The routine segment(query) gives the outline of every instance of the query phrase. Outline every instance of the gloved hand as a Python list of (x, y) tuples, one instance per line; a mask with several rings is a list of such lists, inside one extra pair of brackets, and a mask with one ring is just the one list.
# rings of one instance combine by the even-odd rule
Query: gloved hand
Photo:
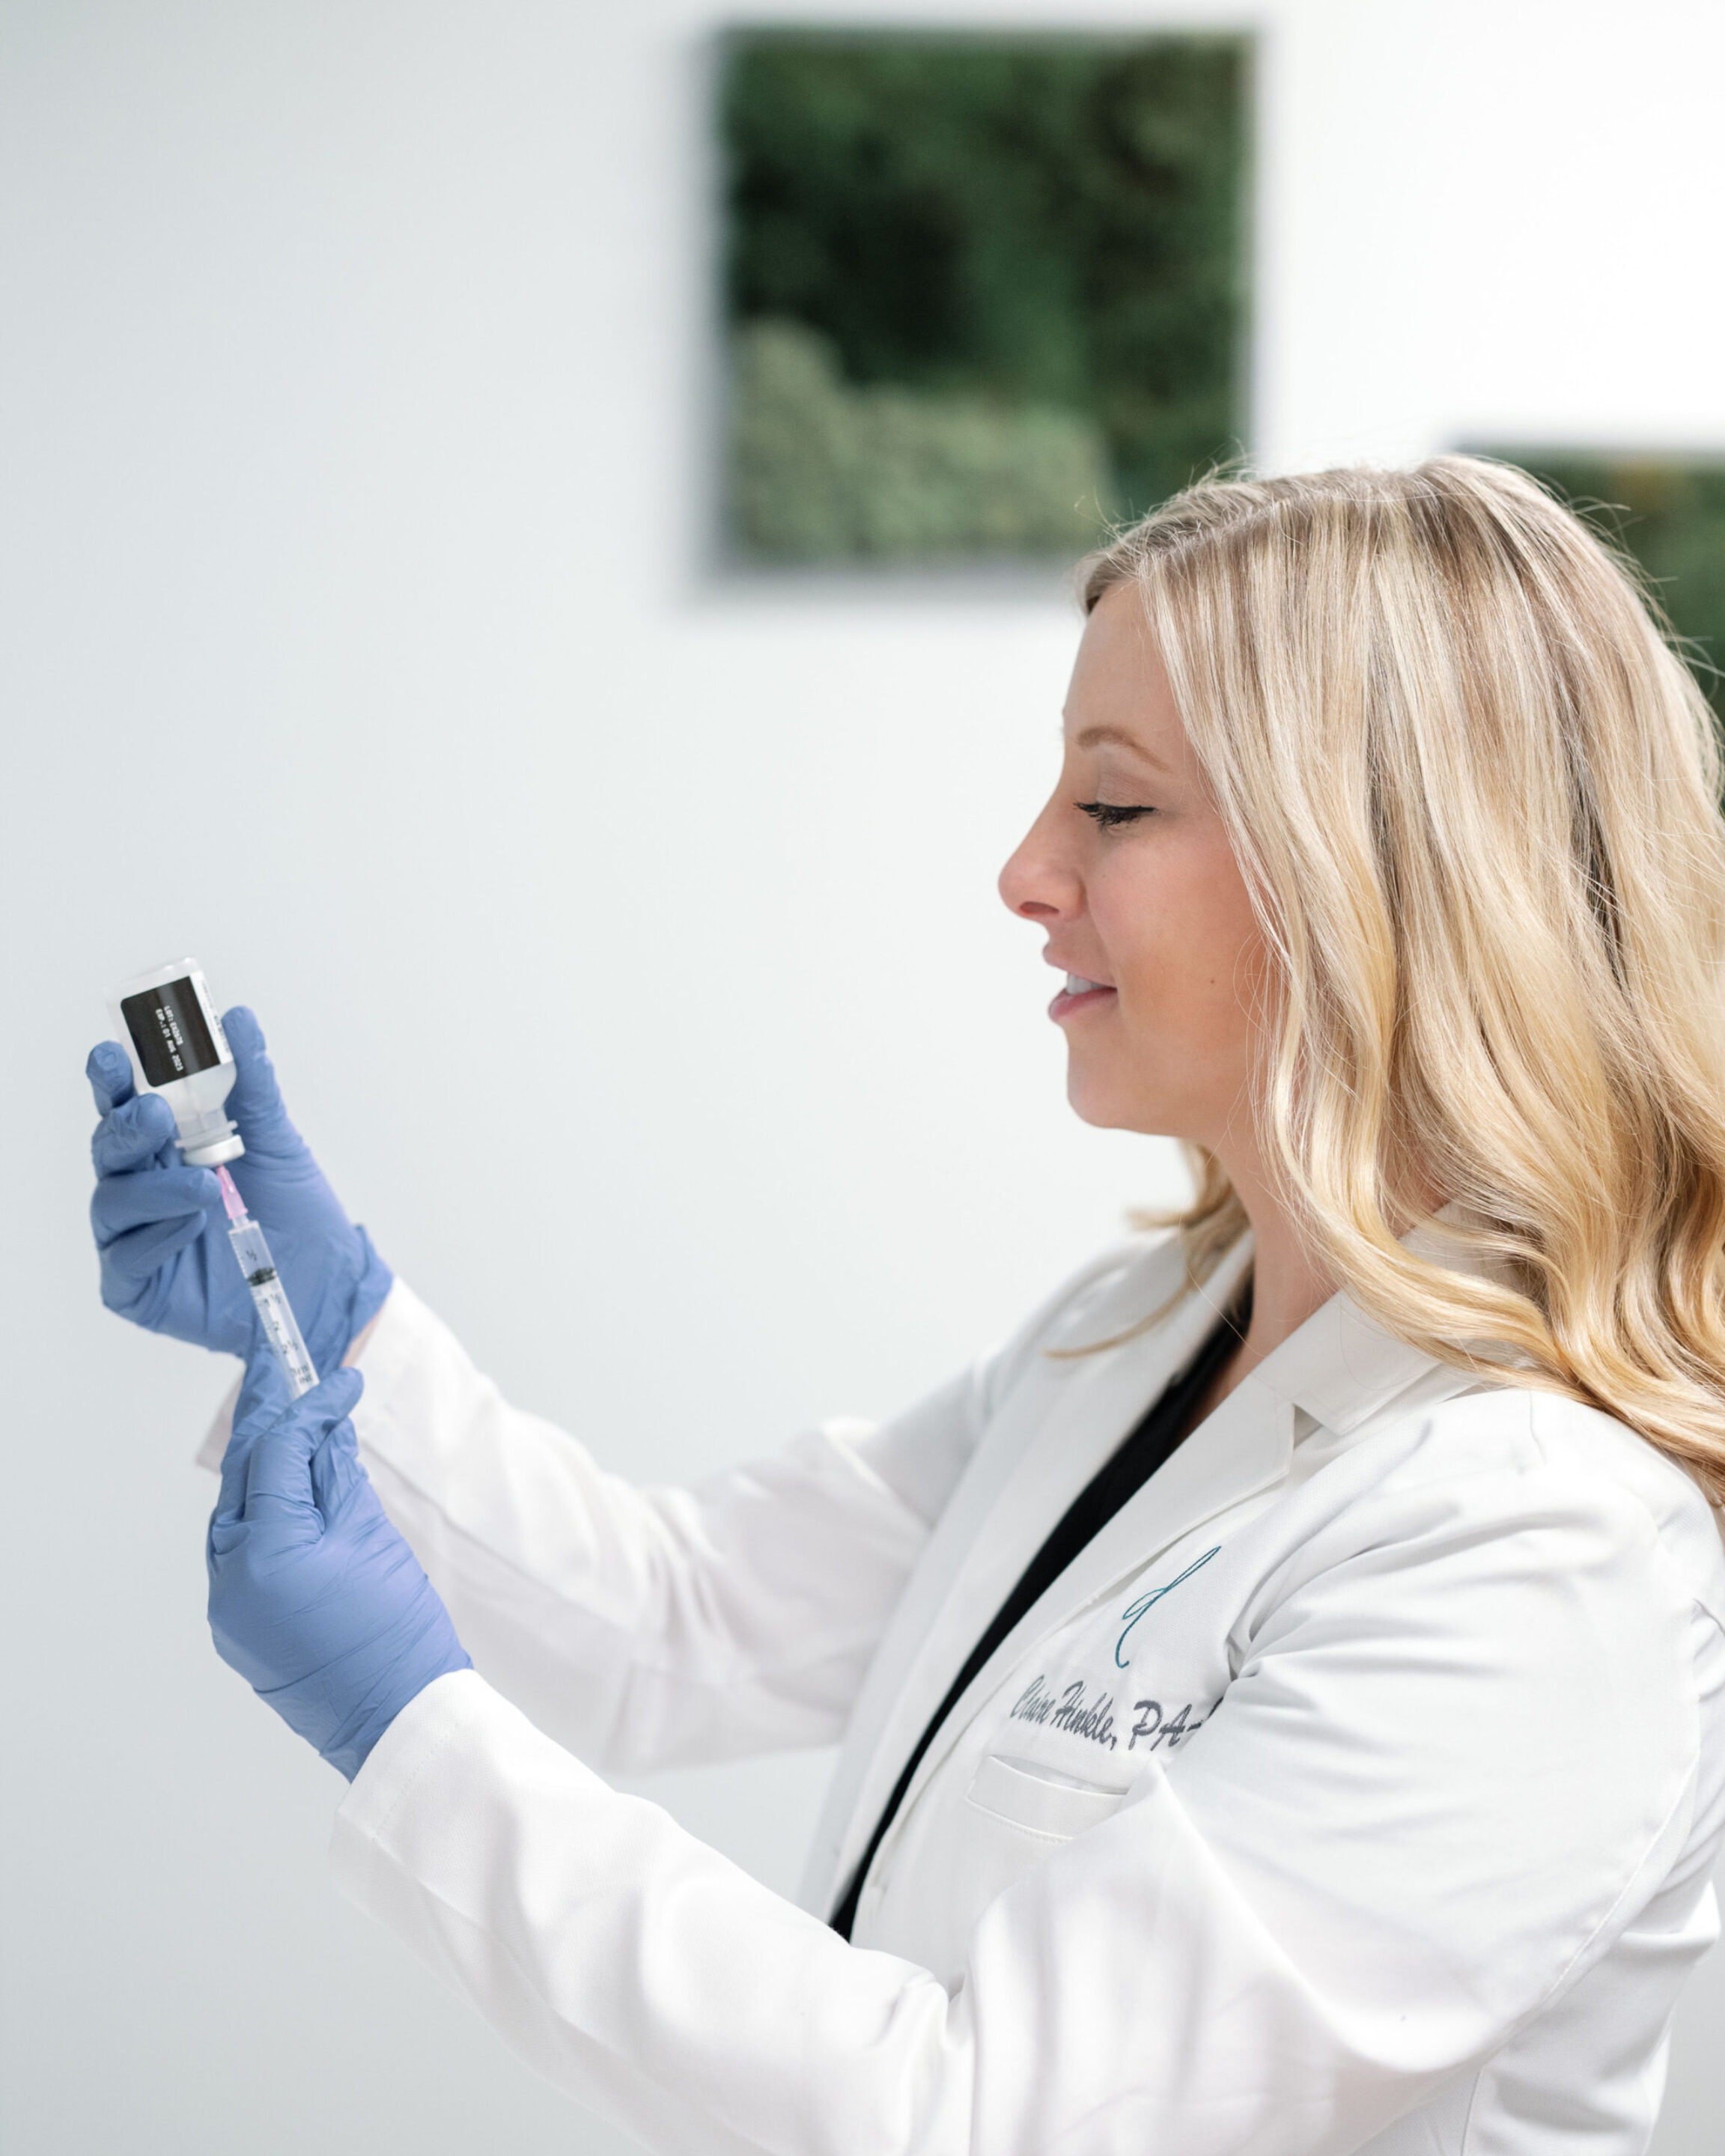
[[(172, 1113), (160, 1096), (135, 1093), (130, 1061), (120, 1044), (105, 1041), (92, 1050), (85, 1067), (101, 1116), (91, 1145), (98, 1180), (91, 1206), (105, 1305), (141, 1326), (218, 1351), (247, 1356), (258, 1338), (254, 1310), (227, 1241), (219, 1191), (213, 1171), (186, 1165), (175, 1143)], [(264, 1229), (287, 1296), (319, 1372), (332, 1370), (384, 1301), (393, 1276), (341, 1204), (286, 1114), (258, 1021), (242, 1006), (223, 1019), (237, 1070), (228, 1106), (248, 1148), (230, 1170), (249, 1209)]]
[(444, 1605), (405, 1542), (386, 1516), (357, 1455), (354, 1425), (347, 1418), (364, 1389), (358, 1372), (342, 1368), (285, 1410), (264, 1404), (238, 1420), (223, 1464), (221, 1491), (208, 1531), (209, 1622), (218, 1651), (293, 1728), (352, 1780), (394, 1716), (437, 1676), (470, 1666)]

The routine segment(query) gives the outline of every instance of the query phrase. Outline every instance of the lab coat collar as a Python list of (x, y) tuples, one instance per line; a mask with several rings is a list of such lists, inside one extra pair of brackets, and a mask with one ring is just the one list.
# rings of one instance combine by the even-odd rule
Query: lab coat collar
[(1390, 1336), (1345, 1292), (1334, 1296), (1258, 1366), (1250, 1379), (1338, 1435), (1346, 1435), (1431, 1369), (1434, 1359), (1423, 1351)]
[[(1256, 1368), (1252, 1378), (1337, 1435), (1346, 1436), (1437, 1367), (1437, 1358), (1387, 1332), (1344, 1291), (1337, 1293)], [(1463, 1224), (1461, 1209), (1453, 1204), (1401, 1240), (1411, 1254), (1449, 1270), (1477, 1277), (1500, 1277), (1502, 1270), (1445, 1229)], [(1459, 1373), (1458, 1388), (1471, 1381)]]
[[(1438, 1366), (1430, 1353), (1389, 1333), (1344, 1290), (1337, 1292), (1255, 1369), (1252, 1379), (1334, 1434), (1344, 1437)], [(1233, 1299), (1252, 1261), (1254, 1240), (1249, 1229), (1228, 1248), (1206, 1281), (1165, 1321), (1157, 1376), (1163, 1383), (1183, 1365)], [(1444, 1269), (1471, 1276), (1507, 1281), (1507, 1270), (1448, 1230), (1466, 1226), (1467, 1215), (1453, 1203), (1401, 1239), (1410, 1253)]]

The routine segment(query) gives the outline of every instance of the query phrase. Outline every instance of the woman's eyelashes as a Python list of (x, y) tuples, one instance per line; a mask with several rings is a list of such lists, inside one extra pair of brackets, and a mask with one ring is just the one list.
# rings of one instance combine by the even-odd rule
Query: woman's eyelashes
[(1154, 808), (1147, 804), (1130, 805), (1091, 801), (1075, 803), (1081, 812), (1091, 819), (1101, 828), (1106, 829), (1117, 828), (1156, 813)]

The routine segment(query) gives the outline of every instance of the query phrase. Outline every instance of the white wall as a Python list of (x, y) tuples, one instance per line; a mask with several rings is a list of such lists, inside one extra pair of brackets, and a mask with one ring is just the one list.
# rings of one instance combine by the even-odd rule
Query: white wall
[[(303, 1124), (381, 1245), (511, 1389), (641, 1476), (687, 1475), (834, 1409), (885, 1410), (944, 1374), (1172, 1177), (1165, 1152), (1070, 1121), (1034, 941), (997, 908), (990, 879), (1046, 781), (1073, 624), (1057, 592), (1024, 583), (723, 588), (702, 579), (708, 270), (701, 135), (706, 7), (526, 0), (0, 0), (0, 634), (4, 644), (3, 917), (20, 1031), (3, 1077), (13, 1138), (3, 1256), (11, 1442), (1, 1512), (8, 1634), (0, 2141), (13, 2156), (609, 2148), (331, 1897), (320, 1855), (337, 1784), (213, 1660), (202, 1619), (201, 1528), (211, 1492), (187, 1460), (222, 1374), (100, 1312), (83, 1222), (90, 1112), (77, 1073), (111, 979), (180, 949), (264, 1014)], [(1272, 462), (1408, 452), (1481, 434), (1725, 445), (1714, 213), (1725, 17), (1715, 8), (1288, 1), (1265, 8), (1258, 439)], [(791, 1880), (824, 1761), (679, 1777), (666, 1800), (772, 1881)], [(1718, 1969), (1689, 2010), (1662, 2156), (1704, 2156), (1724, 2094)], [(1233, 11), (946, 6), (946, 21), (1216, 21)], [(923, 9), (804, 3), (793, 17), (922, 20)], [(495, 1025), (496, 1056), (472, 1053), (475, 1010)]]

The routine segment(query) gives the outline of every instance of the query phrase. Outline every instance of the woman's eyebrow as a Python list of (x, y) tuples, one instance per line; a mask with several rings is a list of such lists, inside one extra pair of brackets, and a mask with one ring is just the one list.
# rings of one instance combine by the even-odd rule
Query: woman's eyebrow
[(1166, 772), (1169, 767), (1163, 760), (1136, 737), (1120, 729), (1106, 725), (1096, 725), (1084, 729), (1074, 737), (1074, 746), (1081, 749), (1089, 749), (1103, 746), (1116, 746), (1125, 749), (1142, 761)]

